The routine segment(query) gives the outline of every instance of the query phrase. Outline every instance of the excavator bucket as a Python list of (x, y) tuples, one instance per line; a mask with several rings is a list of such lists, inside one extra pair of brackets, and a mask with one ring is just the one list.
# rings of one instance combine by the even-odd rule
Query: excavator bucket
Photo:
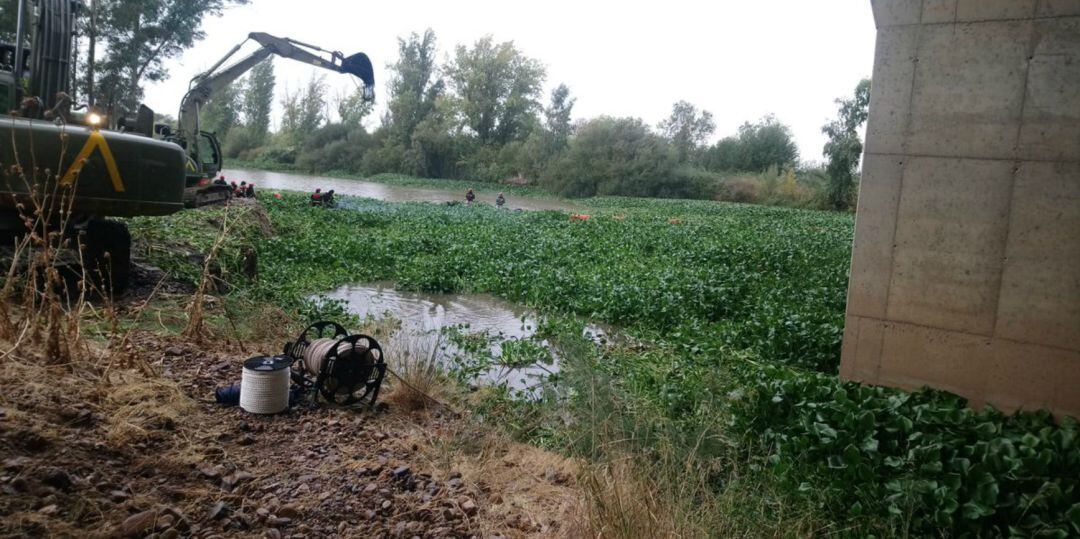
[(340, 68), (342, 72), (356, 76), (363, 82), (366, 90), (369, 89), (373, 90), (374, 86), (374, 76), (372, 64), (368, 56), (364, 53), (357, 53), (348, 57), (343, 60)]

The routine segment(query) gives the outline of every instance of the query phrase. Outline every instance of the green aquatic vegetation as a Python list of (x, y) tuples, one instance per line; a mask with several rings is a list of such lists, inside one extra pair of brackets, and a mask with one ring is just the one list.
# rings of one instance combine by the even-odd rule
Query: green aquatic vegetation
[(628, 200), (623, 214), (611, 210), (617, 201), (597, 200), (597, 214), (583, 222), (561, 212), (506, 212), (484, 207), (450, 207), (427, 204), (394, 204), (347, 198), (336, 211), (307, 207), (298, 195), (286, 195), (283, 202), (267, 209), (279, 234), (259, 244), (261, 294), (280, 300), (297, 301), (314, 292), (350, 282), (393, 280), (402, 288), (436, 292), (489, 292), (546, 312), (572, 314), (633, 329), (676, 331), (690, 323), (718, 336), (719, 341), (739, 349), (753, 349), (763, 358), (833, 373), (838, 365), (852, 227), (851, 217), (843, 214), (697, 202)]
[[(1075, 422), (1054, 423), (1044, 413), (1009, 416), (966, 408), (964, 401), (940, 392), (863, 387), (837, 380), (853, 220), (846, 214), (705, 202), (608, 198), (587, 200), (588, 219), (559, 212), (507, 212), (485, 207), (403, 204), (344, 198), (338, 209), (311, 208), (301, 194), (285, 194), (282, 200), (263, 199), (276, 233), (273, 237), (245, 236), (259, 254), (259, 279), (236, 279), (236, 294), (281, 306), (303, 316), (344, 316), (344, 304), (309, 300), (312, 295), (347, 283), (393, 280), (398, 287), (441, 292), (487, 292), (527, 305), (540, 314), (535, 336), (516, 340), (455, 328), (445, 342), (458, 349), (455, 376), (467, 382), (501, 362), (515, 365), (545, 360), (545, 341), (554, 345), (563, 361), (543, 399), (530, 400), (505, 387), (487, 388), (475, 413), (515, 433), (520, 438), (595, 458), (611, 439), (632, 440), (643, 462), (662, 452), (704, 468), (717, 495), (732, 487), (765, 493), (774, 512), (807, 511), (823, 520), (823, 530), (858, 535), (1030, 535), (1061, 537), (1080, 534), (1080, 453)], [(133, 227), (136, 237), (167, 237), (193, 248), (212, 242), (215, 209), (189, 212)], [(613, 323), (631, 338), (600, 348), (581, 336), (584, 319)], [(163, 267), (184, 277), (197, 270), (188, 257), (155, 252)], [(740, 469), (769, 488), (759, 488), (717, 470)], [(236, 275), (238, 257), (223, 256), (223, 273)], [(494, 342), (501, 341), (502, 358), (491, 353)]]

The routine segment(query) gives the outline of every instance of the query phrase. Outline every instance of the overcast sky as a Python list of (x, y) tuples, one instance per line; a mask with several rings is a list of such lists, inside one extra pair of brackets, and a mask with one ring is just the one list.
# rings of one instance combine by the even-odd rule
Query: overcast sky
[[(171, 78), (146, 89), (146, 102), (153, 110), (175, 114), (190, 77), (207, 68), (254, 30), (285, 36), (349, 54), (361, 51), (369, 54), (376, 68), (378, 115), (386, 101), (386, 65), (397, 58), (397, 38), (432, 27), (438, 38), (441, 58), (458, 45), (491, 33), (497, 41), (513, 40), (522, 52), (541, 61), (548, 68), (545, 94), (557, 84), (566, 83), (576, 98), (575, 119), (604, 115), (640, 117), (653, 126), (667, 115), (674, 101), (684, 99), (713, 113), (717, 126), (716, 138), (734, 133), (741, 123), (772, 113), (793, 129), (803, 160), (821, 161), (821, 125), (835, 114), (834, 98), (850, 95), (859, 80), (871, 74), (875, 32), (869, 0), (751, 0), (569, 1), (521, 2), (462, 0), (458, 1), (252, 0), (248, 6), (229, 8), (222, 16), (204, 21), (207, 38), (169, 64)], [(279, 97), (284, 85), (296, 89), (318, 69), (280, 58), (275, 61)], [(332, 95), (355, 87), (344, 75), (326, 72)]]

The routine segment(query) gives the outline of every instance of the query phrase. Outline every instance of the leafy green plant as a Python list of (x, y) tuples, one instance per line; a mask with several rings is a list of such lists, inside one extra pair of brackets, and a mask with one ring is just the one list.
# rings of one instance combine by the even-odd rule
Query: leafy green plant
[(841, 519), (872, 517), (894, 522), (896, 526), (921, 535), (948, 529), (959, 535), (1028, 535), (1044, 537), (1067, 537), (1080, 533), (1080, 432), (1075, 421), (1067, 417), (1058, 425), (1047, 412), (1021, 412), (1009, 417), (991, 409), (973, 410), (959, 397), (932, 389), (912, 392), (840, 382), (835, 377), (797, 372), (777, 366), (751, 370), (745, 381), (746, 393), (735, 403), (734, 427), (752, 437), (748, 444), (766, 448), (759, 459), (799, 491), (814, 491), (829, 501), (820, 508)]

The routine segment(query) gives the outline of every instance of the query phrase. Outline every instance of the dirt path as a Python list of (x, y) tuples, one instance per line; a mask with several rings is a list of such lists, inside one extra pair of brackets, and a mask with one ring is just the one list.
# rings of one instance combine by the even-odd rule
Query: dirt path
[(255, 416), (213, 403), (213, 388), (238, 380), (243, 354), (229, 350), (207, 351), (182, 342), (165, 343), (146, 333), (136, 338), (138, 352), (161, 375), (151, 375), (79, 365), (47, 368), (28, 360), (9, 357), (0, 361), (0, 536), (187, 537), (486, 537), (567, 536), (577, 508), (574, 464), (556, 455), (514, 443), (442, 409), (403, 415), (392, 408), (370, 413), (328, 408), (299, 409), (274, 417)]

